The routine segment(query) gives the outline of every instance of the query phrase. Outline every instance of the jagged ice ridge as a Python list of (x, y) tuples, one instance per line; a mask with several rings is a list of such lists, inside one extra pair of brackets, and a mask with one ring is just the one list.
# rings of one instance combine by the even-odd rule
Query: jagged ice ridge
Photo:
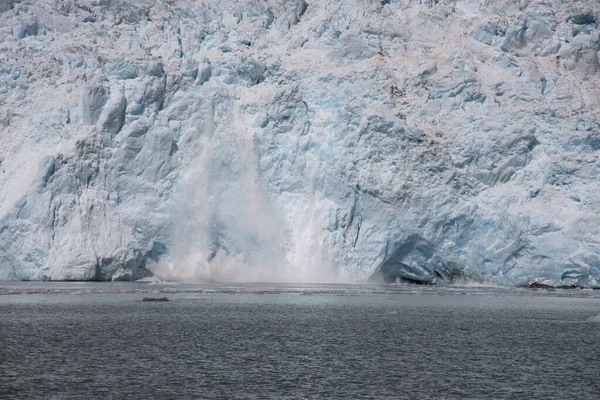
[(320, 281), (377, 277), (425, 282), (470, 278), (508, 285), (531, 282), (597, 286), (600, 279), (600, 199), (599, 195), (600, 105), (598, 1), (410, 0), (357, 0), (320, 2), (307, 0), (224, 0), (186, 1), (160, 0), (0, 0), (0, 279), (63, 280), (131, 280), (154, 274), (163, 279), (198, 280), (273, 280)]

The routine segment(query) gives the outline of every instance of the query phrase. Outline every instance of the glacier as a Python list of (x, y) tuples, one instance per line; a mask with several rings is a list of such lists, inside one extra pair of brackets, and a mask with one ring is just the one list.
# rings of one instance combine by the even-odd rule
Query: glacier
[(557, 0), (353, 0), (326, 2), (306, 0), (209, 0), (201, 1), (147, 0), (0, 0), (0, 280), (134, 280), (153, 275), (162, 279), (190, 281), (351, 281), (372, 278), (427, 283), (471, 279), (502, 285), (522, 285), (533, 281), (551, 285), (599, 286), (600, 274), (600, 61), (600, 3), (596, 0), (563, 1)]

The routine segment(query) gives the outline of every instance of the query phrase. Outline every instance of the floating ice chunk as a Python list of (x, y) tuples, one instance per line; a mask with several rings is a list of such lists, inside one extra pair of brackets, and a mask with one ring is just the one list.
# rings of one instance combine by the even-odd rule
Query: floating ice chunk
[(589, 322), (593, 322), (600, 323), (600, 314), (589, 318), (587, 321)]

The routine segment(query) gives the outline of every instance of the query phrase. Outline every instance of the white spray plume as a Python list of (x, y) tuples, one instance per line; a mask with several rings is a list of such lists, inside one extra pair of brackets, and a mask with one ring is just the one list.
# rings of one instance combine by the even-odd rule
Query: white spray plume
[(323, 235), (319, 232), (319, 210), (315, 209), (314, 193), (310, 194), (304, 221), (299, 221), (292, 227), (284, 226), (277, 205), (269, 198), (267, 189), (261, 182), (257, 158), (252, 139), (236, 114), (228, 122), (237, 129), (225, 131), (217, 130), (201, 139), (201, 149), (194, 161), (196, 165), (181, 179), (174, 213), (172, 255), (150, 266), (152, 273), (161, 280), (191, 282), (270, 282), (303, 283), (336, 282), (341, 281), (333, 271)]

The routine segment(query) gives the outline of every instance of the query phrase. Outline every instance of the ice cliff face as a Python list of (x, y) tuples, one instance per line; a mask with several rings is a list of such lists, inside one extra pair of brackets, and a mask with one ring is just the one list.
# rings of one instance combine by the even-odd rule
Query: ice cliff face
[(410, 0), (225, 0), (185, 1), (163, 0), (0, 0), (0, 279), (137, 279), (153, 272), (164, 279), (314, 280), (363, 279), (373, 275), (389, 280), (401, 278), (427, 282), (466, 276), (508, 285), (532, 281), (595, 286), (600, 279), (600, 97), (598, 1)]

